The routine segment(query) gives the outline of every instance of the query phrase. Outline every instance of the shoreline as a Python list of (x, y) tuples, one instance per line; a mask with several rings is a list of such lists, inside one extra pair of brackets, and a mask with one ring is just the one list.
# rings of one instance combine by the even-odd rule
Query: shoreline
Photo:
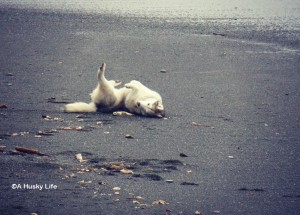
[[(285, 21), (280, 22), (280, 20), (286, 19), (286, 17), (275, 17), (268, 19), (261, 18), (233, 17), (222, 18), (206, 17), (196, 19), (190, 18), (185, 19), (173, 17), (151, 17), (143, 16), (125, 15), (127, 14), (120, 15), (108, 13), (85, 12), (83, 11), (61, 11), (53, 9), (30, 9), (13, 7), (0, 7), (0, 10), (4, 11), (19, 11), (22, 13), (44, 14), (46, 16), (66, 17), (67, 16), (90, 21), (99, 19), (106, 20), (111, 20), (112, 23), (121, 23), (128, 28), (136, 28), (136, 26), (148, 29), (156, 28), (160, 29), (164, 28), (165, 30), (169, 29), (171, 32), (175, 29), (179, 29), (179, 33), (187, 34), (185, 33), (207, 36), (223, 36), (229, 39), (243, 40), (255, 43), (264, 43), (290, 49), (296, 51), (300, 51), (300, 29), (298, 29), (298, 21), (300, 18), (289, 18)], [(293, 24), (290, 20), (294, 20)]]

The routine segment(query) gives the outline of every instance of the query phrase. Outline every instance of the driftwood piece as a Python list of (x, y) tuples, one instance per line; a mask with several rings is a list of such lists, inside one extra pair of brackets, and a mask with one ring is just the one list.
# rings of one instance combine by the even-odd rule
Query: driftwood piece
[(49, 155), (42, 153), (40, 153), (37, 149), (24, 147), (18, 146), (16, 146), (15, 149), (17, 151), (25, 153), (34, 154), (42, 156), (49, 156)]

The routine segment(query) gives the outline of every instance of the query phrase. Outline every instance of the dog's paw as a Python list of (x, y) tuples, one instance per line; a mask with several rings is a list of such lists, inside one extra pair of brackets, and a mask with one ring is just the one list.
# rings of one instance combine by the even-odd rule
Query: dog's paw
[(100, 71), (104, 71), (106, 67), (106, 64), (105, 63), (101, 63), (103, 64), (99, 67)]
[(110, 80), (111, 84), (115, 87), (119, 86), (119, 84), (120, 86), (122, 82), (119, 80)]

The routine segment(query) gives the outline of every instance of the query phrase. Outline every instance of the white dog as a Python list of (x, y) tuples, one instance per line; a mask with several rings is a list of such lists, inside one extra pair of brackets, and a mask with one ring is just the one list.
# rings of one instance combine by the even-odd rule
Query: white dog
[(165, 113), (163, 105), (161, 96), (156, 92), (148, 88), (141, 83), (134, 80), (129, 83), (125, 84), (125, 87), (115, 88), (122, 83), (119, 81), (111, 80), (107, 80), (104, 75), (106, 66), (105, 64), (102, 64), (98, 71), (98, 85), (93, 91), (90, 95), (92, 100), (90, 103), (78, 102), (73, 103), (65, 105), (64, 112), (94, 112), (98, 111), (103, 112), (111, 112), (116, 111), (123, 110), (127, 111), (131, 113), (145, 116), (164, 117)]
[(161, 96), (156, 92), (152, 90), (151, 90), (138, 81), (134, 80), (133, 80), (129, 83), (125, 84), (126, 89), (127, 88), (132, 90), (127, 94), (125, 101), (125, 106), (128, 111), (132, 113), (141, 114), (139, 115), (149, 116), (164, 117), (165, 113), (163, 105)]

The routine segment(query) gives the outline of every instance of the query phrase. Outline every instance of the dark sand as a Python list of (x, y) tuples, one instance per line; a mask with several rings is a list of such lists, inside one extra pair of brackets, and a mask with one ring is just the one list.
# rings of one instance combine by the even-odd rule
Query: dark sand
[[(205, 23), (196, 27), (178, 23), (169, 23), (111, 16), (54, 13), (26, 10), (0, 9), (1, 28), (0, 43), (0, 103), (8, 107), (0, 109), (0, 146), (6, 146), (0, 154), (0, 214), (195, 214), (196, 210), (204, 214), (298, 214), (300, 210), (300, 175), (299, 171), (300, 129), (300, 70), (299, 36), (278, 30), (254, 31), (248, 26), (239, 27), (215, 23)], [(135, 117), (119, 117), (100, 113), (79, 115), (62, 113), (62, 102), (89, 101), (89, 94), (96, 85), (96, 69), (101, 62), (107, 62), (107, 76), (112, 79), (119, 79), (125, 83), (135, 78), (153, 89), (161, 93), (167, 113), (166, 119)], [(15, 146), (35, 148), (50, 157), (14, 152)], [(134, 174), (123, 174), (115, 167), (123, 167), (132, 170)], [(79, 153), (88, 161), (80, 163), (74, 156)], [(42, 115), (60, 118), (64, 121), (45, 120)], [(43, 186), (41, 190), (27, 188), (27, 184)], [(60, 130), (69, 126), (82, 130)], [(153, 204), (158, 200), (164, 200), (161, 205)], [(48, 102), (53, 96), (58, 103)], [(125, 138), (126, 133), (132, 135), (133, 139)], [(121, 191), (114, 191), (113, 187), (120, 187)]]

